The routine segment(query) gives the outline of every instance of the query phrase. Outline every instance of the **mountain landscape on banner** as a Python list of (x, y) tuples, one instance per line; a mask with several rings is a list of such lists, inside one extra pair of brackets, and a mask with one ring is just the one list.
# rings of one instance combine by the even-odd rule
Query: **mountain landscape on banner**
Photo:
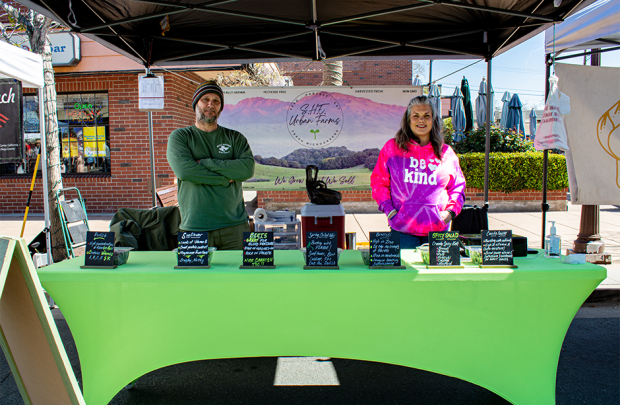
[[(260, 97), (254, 97), (245, 99), (236, 104), (226, 104), (218, 123), (225, 127), (239, 131), (246, 136), (254, 154), (265, 158), (270, 157), (282, 158), (301, 147), (291, 136), (287, 124), (287, 112), (292, 102)], [(400, 125), (400, 121), (405, 110), (404, 106), (393, 105), (378, 103), (363, 97), (357, 97), (339, 93), (328, 93), (337, 100), (342, 109), (343, 115), (343, 124), (341, 133), (336, 140), (325, 146), (330, 147), (344, 146), (351, 151), (362, 151), (369, 148), (381, 148), (385, 142), (394, 136)]]

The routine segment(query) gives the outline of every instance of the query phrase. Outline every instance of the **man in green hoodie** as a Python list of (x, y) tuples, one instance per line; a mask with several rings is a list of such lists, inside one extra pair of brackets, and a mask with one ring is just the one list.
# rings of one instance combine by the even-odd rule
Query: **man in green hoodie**
[(224, 97), (222, 89), (213, 81), (207, 81), (199, 86), (194, 95), (192, 102), (196, 115), (195, 125), (173, 131), (169, 137), (167, 149), (167, 161), (178, 179), (178, 199), (181, 216), (181, 230), (186, 231), (208, 231), (209, 246), (214, 246), (221, 250), (242, 250), (243, 232), (250, 232), (242, 191), (242, 182), (253, 176), (255, 164), (252, 152), (246, 138), (241, 133), (218, 125), (217, 120), (224, 107)]

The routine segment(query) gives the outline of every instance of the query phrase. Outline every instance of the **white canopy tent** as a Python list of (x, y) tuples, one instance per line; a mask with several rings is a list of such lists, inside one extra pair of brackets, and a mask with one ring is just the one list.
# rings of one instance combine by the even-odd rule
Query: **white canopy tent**
[[(43, 89), (44, 85), (43, 64), (42, 57), (39, 55), (14, 46), (0, 40), (0, 79), (12, 78), (21, 81), (24, 87), (37, 88), (39, 97), (39, 116), (44, 118)], [(50, 217), (48, 195), (47, 168), (47, 154), (45, 130), (45, 119), (40, 118), (41, 146), (41, 158), (44, 163), (44, 167), (42, 170), (45, 228), (49, 230), (50, 224)], [(50, 234), (46, 231), (46, 243), (48, 263), (52, 264), (51, 245)]]
[[(545, 46), (547, 78), (548, 80), (551, 72), (552, 57), (555, 61), (596, 53), (618, 50), (620, 49), (620, 0), (598, 0), (583, 8), (553, 27), (545, 30)], [(545, 237), (546, 213), (545, 209), (547, 188), (547, 149), (545, 152), (543, 183), (543, 197), (542, 236), (543, 242)], [(597, 221), (593, 215), (594, 211), (587, 211), (590, 213), (585, 217), (582, 209), (582, 224)], [(567, 55), (562, 53), (566, 51), (585, 51)], [(546, 98), (549, 89), (547, 80)], [(580, 227), (580, 233), (587, 232)], [(569, 168), (569, 178), (571, 177)]]
[(2, 55), (0, 59), (0, 78), (12, 78), (21, 81), (24, 87), (35, 88), (43, 88), (44, 84), (42, 61), (41, 56), (2, 41), (0, 41), (0, 55)]
[[(563, 22), (555, 26), (555, 50), (556, 54), (563, 51), (594, 49), (620, 46), (620, 0), (599, 0), (577, 12)], [(551, 55), (554, 51), (554, 29), (550, 28), (545, 31), (545, 53)]]

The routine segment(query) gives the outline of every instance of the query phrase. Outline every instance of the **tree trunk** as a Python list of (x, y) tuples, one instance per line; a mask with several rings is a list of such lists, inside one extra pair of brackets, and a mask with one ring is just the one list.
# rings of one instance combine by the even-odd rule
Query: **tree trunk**
[(343, 61), (331, 61), (329, 62), (323, 61), (323, 86), (342, 86), (343, 82)]
[(62, 187), (62, 181), (60, 169), (60, 145), (58, 131), (56, 96), (54, 73), (52, 66), (52, 57), (51, 44), (48, 38), (51, 20), (41, 15), (35, 15), (33, 23), (33, 31), (30, 37), (30, 42), (33, 52), (40, 54), (43, 59), (44, 81), (44, 100), (38, 102), (44, 102), (44, 116), (39, 119), (45, 121), (47, 162), (43, 168), (47, 170), (48, 182), (48, 196), (43, 196), (49, 200), (50, 230), (53, 262), (61, 261), (67, 259), (67, 253), (57, 206), (56, 191)]

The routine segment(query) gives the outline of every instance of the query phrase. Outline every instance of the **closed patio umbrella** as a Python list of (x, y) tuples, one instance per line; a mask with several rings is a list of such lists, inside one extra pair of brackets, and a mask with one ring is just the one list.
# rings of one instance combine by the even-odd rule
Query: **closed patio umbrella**
[(506, 128), (506, 121), (508, 110), (508, 104), (511, 98), (511, 93), (507, 91), (503, 94), (501, 101), (502, 101), (502, 108), (500, 122), (500, 127), (502, 128)]
[(506, 127), (507, 129), (512, 130), (525, 136), (524, 131), (524, 123), (522, 111), (522, 104), (517, 94), (514, 94), (511, 99), (509, 103), (509, 108), (507, 116)]
[(441, 99), (441, 94), (437, 85), (433, 83), (430, 87), (428, 96), (430, 99), (431, 103), (435, 106), (437, 113), (441, 118), (442, 116)]
[(466, 122), (466, 118), (463, 103), (463, 97), (460, 88), (457, 86), (455, 89), (451, 102), (452, 118), (452, 124), (454, 131), (453, 140), (458, 143), (464, 139), (464, 133)]
[[(477, 124), (478, 128), (482, 128), (486, 122), (487, 96), (487, 83), (485, 78), (483, 78), (480, 84), (479, 93), (478, 97), (476, 99), (476, 114)], [(491, 108), (493, 108), (493, 90), (492, 85), (489, 90), (491, 95)], [(491, 119), (491, 124), (493, 121)]]
[(422, 86), (423, 84), (421, 80), (417, 74), (413, 81), (412, 85), (415, 86)]
[(534, 108), (532, 108), (530, 114), (529, 113), (530, 120), (529, 124), (530, 140), (534, 140), (535, 138), (536, 131), (537, 125), (537, 116)]
[(464, 110), (466, 118), (465, 133), (469, 132), (473, 127), (473, 110), (471, 100), (470, 88), (467, 80), (464, 75), (461, 84), (461, 90), (463, 98), (463, 102)]

